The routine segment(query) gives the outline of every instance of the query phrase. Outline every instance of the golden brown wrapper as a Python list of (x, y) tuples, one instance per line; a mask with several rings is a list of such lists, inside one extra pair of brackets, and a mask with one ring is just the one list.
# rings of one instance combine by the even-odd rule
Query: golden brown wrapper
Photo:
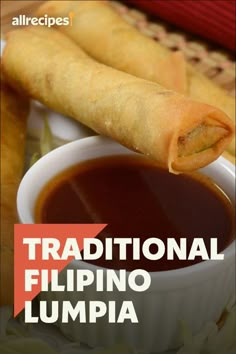
[[(69, 13), (73, 13), (73, 23), (69, 26), (58, 26), (57, 28), (65, 33), (90, 55), (99, 61), (105, 64), (147, 80), (157, 82), (165, 87), (188, 95), (195, 100), (198, 100), (217, 107), (222, 110), (235, 122), (235, 102), (234, 98), (228, 95), (226, 91), (219, 87), (205, 76), (198, 72), (190, 65), (186, 63), (182, 53), (173, 53), (146, 36), (122, 19), (106, 1), (48, 1), (38, 9), (37, 14), (39, 16), (46, 14), (53, 17), (60, 17), (68, 16)], [(235, 155), (235, 140), (232, 140), (228, 147), (230, 153)]]
[(14, 294), (14, 223), (17, 223), (16, 202), (16, 197), (18, 186), (22, 177), (24, 162), (24, 154), (26, 127), (26, 123), (29, 105), (25, 97), (22, 97), (1, 81), (1, 231), (0, 254), (0, 272), (1, 276), (0, 287), (0, 305), (13, 304)]
[[(206, 165), (218, 157), (232, 138), (234, 129), (232, 122), (223, 112), (211, 106), (193, 101), (177, 93), (170, 91), (155, 83), (138, 78), (96, 62), (84, 54), (83, 50), (62, 47), (59, 41), (54, 41), (53, 29), (40, 28), (38, 36), (36, 27), (10, 32), (3, 55), (3, 70), (9, 82), (19, 90), (42, 102), (54, 110), (73, 117), (97, 132), (110, 137), (131, 149), (141, 152), (154, 159), (174, 173), (178, 173), (196, 169)], [(60, 33), (64, 44), (67, 37)]]
[[(73, 13), (71, 25), (57, 27), (70, 37), (76, 42), (89, 54), (99, 61), (115, 68), (145, 79), (157, 82), (167, 88), (177, 91), (184, 92), (186, 84), (186, 66), (182, 53), (171, 53), (167, 50), (140, 33), (137, 38), (137, 30), (121, 19), (119, 15), (108, 6), (106, 1), (51, 1), (41, 6), (38, 11), (39, 16), (46, 14), (53, 17), (65, 17)], [(130, 55), (135, 57), (135, 61), (130, 61)]]

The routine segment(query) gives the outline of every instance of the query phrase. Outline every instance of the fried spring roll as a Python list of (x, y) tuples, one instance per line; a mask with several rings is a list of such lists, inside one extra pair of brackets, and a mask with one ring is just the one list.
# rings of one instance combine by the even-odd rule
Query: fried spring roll
[[(190, 65), (185, 62), (181, 52), (172, 53), (153, 40), (145, 36), (131, 25), (125, 22), (112, 8), (106, 1), (48, 1), (39, 8), (37, 14), (40, 16), (46, 14), (50, 16), (61, 17), (68, 16), (69, 13), (73, 13), (73, 22), (72, 26), (59, 26), (58, 28), (66, 34), (90, 55), (100, 62), (144, 79), (158, 83), (168, 88), (185, 94), (195, 99), (217, 107), (222, 110), (235, 122), (235, 102), (234, 98), (228, 95), (227, 92), (216, 85), (206, 77), (198, 72)], [(227, 147), (230, 153), (235, 155), (235, 140)]]
[[(63, 32), (70, 36), (89, 54), (99, 61), (115, 68), (146, 79), (157, 82), (167, 88), (177, 91), (184, 92), (186, 84), (186, 66), (182, 53), (171, 53), (157, 43), (154, 46), (152, 40), (141, 34), (137, 38), (137, 30), (121, 19), (119, 15), (108, 6), (105, 1), (52, 1), (39, 8), (39, 15), (46, 13), (56, 17), (61, 14), (65, 17), (71, 13), (73, 16), (71, 26), (63, 26)], [(129, 59), (130, 54), (136, 59), (134, 62)]]
[(26, 99), (19, 95), (5, 84), (1, 82), (1, 219), (0, 270), (1, 277), (0, 288), (0, 305), (9, 304), (13, 304), (14, 286), (13, 276), (14, 272), (13, 262), (14, 254), (13, 250), (14, 240), (14, 225), (17, 221), (16, 206), (16, 194), (22, 175), (24, 163), (24, 151), (25, 141), (26, 123), (29, 105)]
[[(174, 173), (179, 173), (196, 169), (206, 165), (218, 157), (223, 151), (233, 136), (234, 128), (231, 120), (221, 111), (211, 106), (193, 101), (177, 93), (170, 91), (155, 83), (141, 79), (106, 66), (97, 62), (77, 51), (66, 49), (53, 39), (52, 29), (41, 28), (38, 36), (36, 27), (33, 31), (29, 28), (9, 33), (3, 55), (3, 70), (9, 82), (18, 89), (39, 100), (51, 108), (69, 116), (73, 117), (97, 132), (110, 137), (131, 149), (141, 152), (154, 159)], [(61, 34), (63, 43), (67, 38)]]

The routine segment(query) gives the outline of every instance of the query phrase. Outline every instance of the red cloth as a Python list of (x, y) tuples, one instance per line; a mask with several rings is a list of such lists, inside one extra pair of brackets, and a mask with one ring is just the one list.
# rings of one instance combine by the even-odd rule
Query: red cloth
[(236, 38), (235, 34), (236, 30), (235, 24), (236, 20), (236, 0), (125, 0), (126, 3), (133, 4), (145, 11), (159, 17), (188, 31), (211, 40), (227, 48), (235, 51), (236, 47)]

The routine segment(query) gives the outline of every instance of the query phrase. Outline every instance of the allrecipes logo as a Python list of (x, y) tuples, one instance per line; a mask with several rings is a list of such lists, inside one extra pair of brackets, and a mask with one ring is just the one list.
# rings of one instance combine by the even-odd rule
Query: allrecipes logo
[(67, 17), (50, 17), (46, 14), (42, 17), (31, 17), (24, 15), (20, 15), (17, 17), (13, 17), (12, 20), (12, 25), (15, 26), (30, 26), (28, 25), (37, 26), (45, 26), (50, 28), (51, 27), (56, 25), (59, 26), (71, 26), (73, 25), (73, 21), (74, 13), (70, 12)]

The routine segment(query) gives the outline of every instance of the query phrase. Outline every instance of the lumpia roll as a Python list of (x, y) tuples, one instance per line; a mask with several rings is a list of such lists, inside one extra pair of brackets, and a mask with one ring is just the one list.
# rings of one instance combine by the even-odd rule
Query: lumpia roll
[(218, 157), (223, 151), (232, 138), (234, 129), (232, 122), (223, 112), (211, 106), (193, 101), (181, 95), (166, 89), (155, 83), (141, 79), (106, 66), (73, 51), (64, 49), (50, 37), (52, 29), (43, 28), (46, 36), (42, 37), (42, 27), (39, 35), (29, 29), (17, 30), (9, 34), (7, 42), (3, 55), (3, 70), (9, 82), (16, 88), (41, 101), (52, 109), (73, 117), (97, 132), (110, 137), (131, 149), (141, 152), (154, 159), (174, 173), (179, 173), (196, 169), (206, 165)]
[[(48, 1), (39, 8), (37, 14), (40, 16), (46, 14), (57, 17), (67, 16), (69, 12), (73, 12), (73, 26), (60, 26), (57, 28), (65, 33), (90, 55), (100, 62), (144, 79), (158, 83), (168, 88), (179, 92), (184, 93), (192, 98), (217, 107), (222, 110), (235, 122), (235, 102), (234, 98), (228, 95), (227, 92), (216, 85), (205, 76), (199, 73), (190, 65), (185, 62), (181, 52), (174, 53), (170, 52), (155, 41), (145, 36), (132, 26), (124, 21), (111, 7), (108, 2), (102, 1)], [(234, 139), (228, 147), (230, 153), (235, 155), (235, 142)]]
[(15, 92), (4, 83), (1, 82), (1, 244), (0, 271), (1, 275), (0, 290), (0, 305), (9, 304), (13, 304), (14, 286), (13, 276), (14, 272), (13, 262), (14, 256), (13, 248), (14, 244), (14, 225), (17, 221), (16, 206), (16, 194), (22, 175), (24, 163), (24, 149), (25, 143), (26, 121), (28, 113), (28, 100)]
[[(65, 18), (69, 13), (73, 13), (73, 22), (71, 26), (61, 26), (61, 30), (68, 35), (74, 40), (89, 54), (99, 61), (111, 66), (115, 68), (146, 79), (157, 82), (167, 88), (182, 92), (184, 91), (186, 84), (186, 66), (182, 53), (171, 53), (141, 33), (137, 37), (137, 30), (121, 19), (121, 17), (108, 5), (106, 1), (51, 1), (40, 7), (38, 15), (47, 13), (51, 16), (60, 17), (62, 13)], [(129, 59), (130, 55), (135, 58), (135, 61)]]

